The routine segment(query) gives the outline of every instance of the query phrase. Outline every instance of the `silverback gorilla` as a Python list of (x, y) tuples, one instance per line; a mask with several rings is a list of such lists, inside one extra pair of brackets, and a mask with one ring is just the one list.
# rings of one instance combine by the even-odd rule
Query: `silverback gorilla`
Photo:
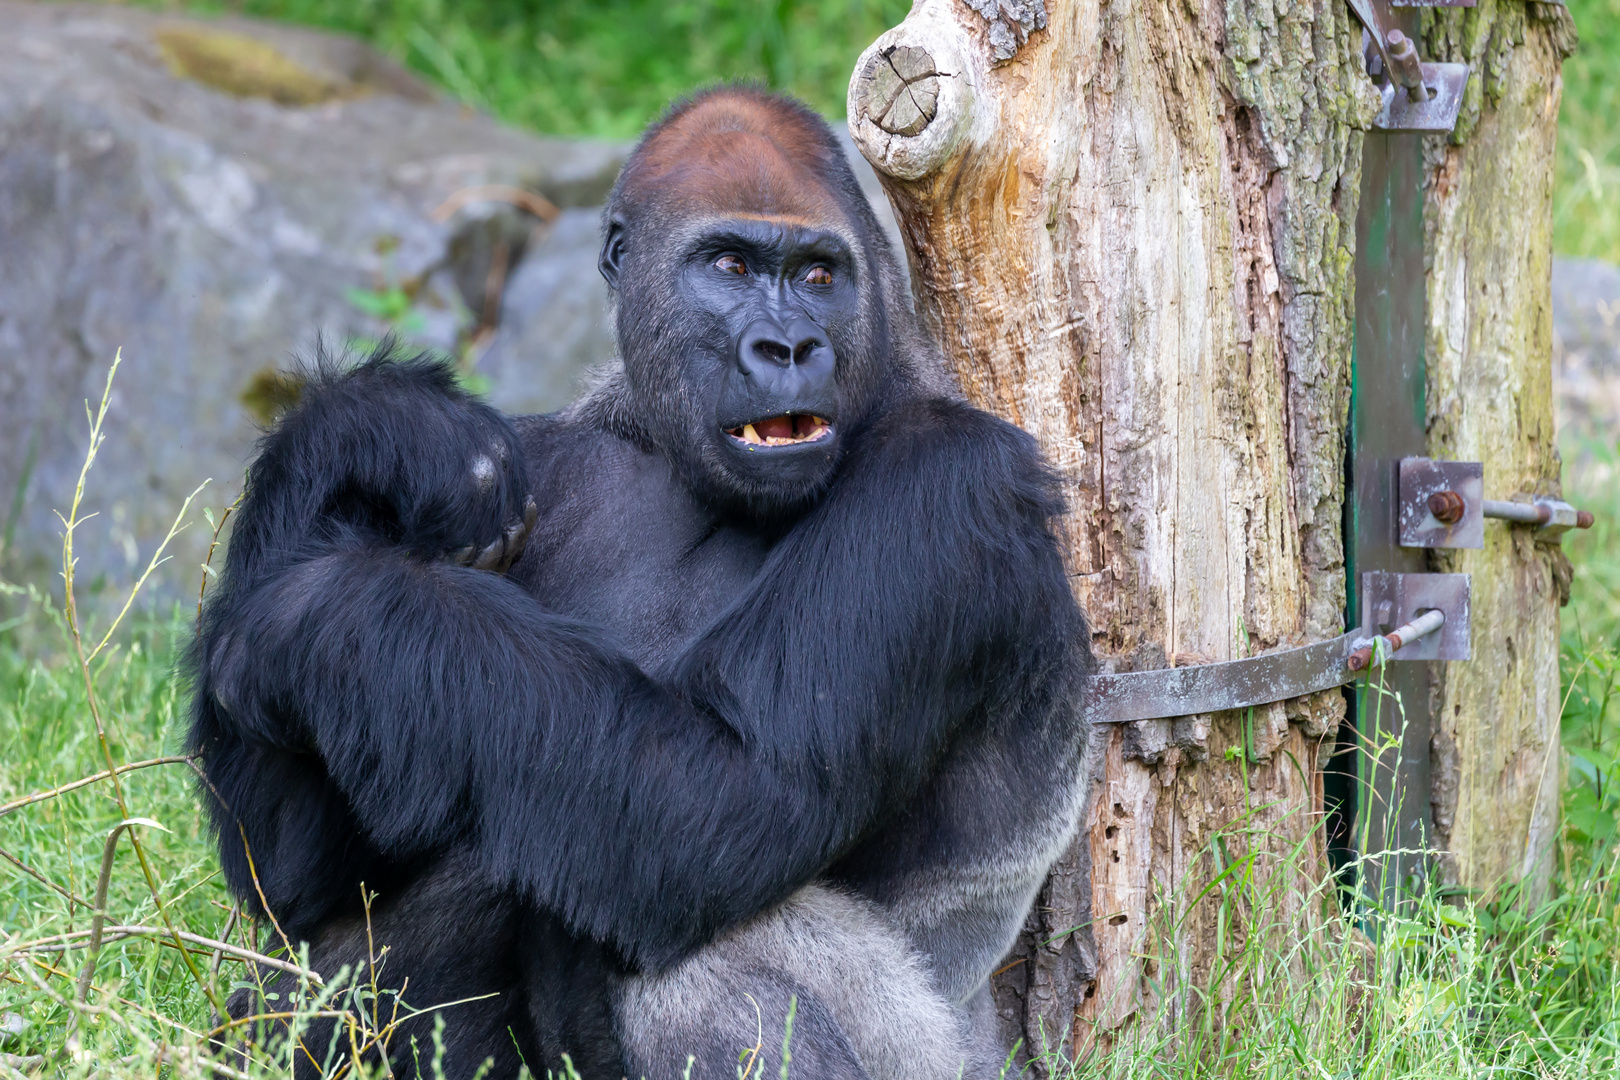
[[(587, 1079), (682, 1077), (732, 1080), (740, 1062), (773, 1072), (792, 1006), (791, 1072), (808, 1080), (992, 1077), (1002, 1064), (987, 984), (1079, 816), (1090, 740), (1074, 706), (1091, 656), (1054, 533), (1061, 497), (1031, 438), (960, 400), (909, 308), (895, 258), (827, 125), (796, 102), (734, 86), (694, 96), (650, 130), (627, 163), (608, 204), (600, 269), (615, 290), (622, 366), (563, 414), (509, 419), (459, 390), (444, 367), (382, 353), (344, 372), (323, 363), (253, 461), (221, 582), (208, 605), (192, 658), (196, 690), (191, 736), (227, 882), (252, 912), (269, 911), (323, 974), (366, 964), (368, 930), (385, 953), (382, 980), (418, 1008), (447, 1002), (445, 1075), (504, 1077), (571, 1064)], [(408, 1076), (431, 1056), (432, 1013), (410, 1021), (387, 1049)], [(332, 1030), (305, 1032), (299, 1072), (337, 1052)], [(258, 1007), (241, 991), (232, 1013)]]

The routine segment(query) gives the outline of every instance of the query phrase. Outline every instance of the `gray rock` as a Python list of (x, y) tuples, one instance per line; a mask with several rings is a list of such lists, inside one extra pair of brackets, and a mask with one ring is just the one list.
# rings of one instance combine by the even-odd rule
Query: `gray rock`
[(1559, 426), (1564, 442), (1577, 444), (1586, 439), (1600, 439), (1613, 448), (1620, 435), (1620, 268), (1597, 259), (1554, 259), (1552, 275), (1554, 330), (1554, 370)]
[[(210, 476), (207, 504), (227, 505), (240, 489), (243, 463), (279, 388), (272, 374), (321, 336), (330, 342), (379, 334), (385, 326), (347, 299), (351, 290), (407, 289), (414, 297), (413, 333), (426, 343), (454, 349), (477, 325), (494, 234), (533, 227), (535, 219), (512, 208), (508, 188), (542, 196), (565, 209), (599, 204), (622, 161), (624, 146), (550, 140), (515, 132), (433, 94), (412, 76), (358, 43), (330, 35), (243, 20), (196, 21), (117, 7), (0, 2), (0, 264), (0, 498), (7, 578), (42, 581), (60, 554), (56, 509), (67, 509), (85, 450), (84, 399), (97, 400), (115, 350), (124, 351), (105, 442), (87, 490), (86, 508), (102, 514), (78, 536), (81, 575), (126, 580), (143, 564), (188, 491)], [(195, 588), (206, 539), (196, 525), (179, 542), (167, 577), (178, 596)], [(524, 355), (532, 380), (545, 383), (550, 350), (542, 340)], [(434, 214), (453, 193), (500, 184), (452, 214)], [(503, 368), (516, 383), (521, 361)]]
[[(504, 290), (499, 323), (493, 341), (478, 360), (477, 370), (491, 380), (490, 400), (499, 408), (512, 413), (549, 412), (563, 407), (576, 397), (590, 368), (610, 364), (616, 356), (610, 292), (597, 269), (601, 212), (595, 208), (565, 210), (514, 271)], [(543, 366), (534, 360), (541, 355), (549, 359)]]
[[(555, 410), (573, 398), (587, 369), (614, 358), (610, 295), (596, 270), (599, 207), (627, 151), (626, 145), (545, 139), (513, 131), (450, 101), (363, 44), (340, 36), (244, 19), (198, 20), (118, 7), (0, 0), (0, 278), (0, 575), (45, 582), (61, 556), (57, 510), (67, 510), (85, 451), (85, 401), (97, 401), (115, 351), (123, 355), (104, 444), (87, 488), (85, 510), (100, 513), (77, 536), (81, 582), (122, 585), (139, 572), (191, 489), (211, 477), (201, 505), (230, 505), (260, 427), (297, 390), (277, 374), (321, 340), (338, 346), (397, 327), (419, 343), (459, 353), (489, 379), (494, 403), (512, 412)], [(196, 511), (153, 591), (167, 600), (193, 595), (208, 540)], [(845, 137), (846, 151), (897, 246), (898, 233), (875, 176)]]

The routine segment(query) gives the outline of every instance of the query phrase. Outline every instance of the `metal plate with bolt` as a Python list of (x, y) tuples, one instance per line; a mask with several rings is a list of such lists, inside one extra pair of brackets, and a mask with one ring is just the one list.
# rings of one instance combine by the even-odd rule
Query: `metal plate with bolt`
[(1390, 660), (1468, 659), (1471, 649), (1469, 629), (1470, 591), (1467, 574), (1399, 574), (1383, 572), (1363, 574), (1364, 611), (1370, 613), (1368, 625), (1330, 640), (1239, 660), (1177, 668), (1096, 676), (1092, 679), (1082, 704), (1085, 719), (1093, 723), (1115, 723), (1226, 711), (1304, 696), (1351, 682), (1362, 672)]
[[(1471, 656), (1470, 610), (1471, 592), (1469, 575), (1463, 574), (1414, 574), (1371, 572), (1362, 575), (1362, 610), (1365, 614), (1363, 630), (1369, 636), (1402, 634), (1404, 639), (1390, 658), (1397, 660), (1468, 660)], [(1443, 623), (1419, 634), (1421, 616), (1437, 611), (1444, 615)]]
[(1455, 128), (1469, 74), (1467, 65), (1448, 63), (1423, 63), (1414, 65), (1409, 84), (1398, 79), (1386, 81), (1379, 87), (1384, 105), (1372, 123), (1376, 129), (1447, 134)]
[(1381, 130), (1444, 133), (1454, 129), (1469, 75), (1468, 66), (1460, 64), (1421, 62), (1415, 41), (1399, 28), (1389, 0), (1348, 0), (1350, 7), (1364, 27), (1363, 50), (1368, 75), (1375, 81), (1383, 97), (1383, 106), (1373, 122), (1373, 127)]
[(1399, 537), (1402, 547), (1441, 548), (1483, 548), (1485, 519), (1495, 519), (1536, 527), (1539, 539), (1556, 539), (1572, 528), (1590, 528), (1595, 517), (1564, 502), (1544, 496), (1527, 497), (1526, 501), (1484, 499), (1483, 494), (1483, 463), (1437, 461), (1420, 457), (1406, 457), (1399, 462)]
[(1405, 547), (1446, 548), (1482, 548), (1484, 539), (1483, 488), (1483, 463), (1438, 461), (1417, 457), (1406, 457), (1399, 462), (1399, 521), (1400, 543)]

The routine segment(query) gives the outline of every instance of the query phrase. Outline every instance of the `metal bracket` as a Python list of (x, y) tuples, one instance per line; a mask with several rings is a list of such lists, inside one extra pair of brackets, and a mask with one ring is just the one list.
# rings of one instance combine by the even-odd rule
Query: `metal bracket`
[(1094, 676), (1083, 695), (1081, 707), (1084, 720), (1101, 724), (1220, 712), (1305, 696), (1353, 681), (1361, 672), (1350, 666), (1351, 657), (1377, 635), (1386, 634), (1430, 611), (1440, 610), (1446, 618), (1439, 629), (1402, 645), (1389, 660), (1467, 659), (1470, 654), (1469, 616), (1470, 596), (1468, 575), (1379, 573), (1363, 574), (1364, 611), (1369, 612), (1369, 625), (1327, 641), (1276, 651), (1245, 659), (1185, 667)]
[(1452, 63), (1421, 63), (1422, 83), (1431, 94), (1427, 100), (1413, 100), (1411, 89), (1386, 81), (1379, 88), (1385, 104), (1372, 123), (1375, 129), (1446, 134), (1454, 129), (1460, 110), (1469, 74), (1467, 65)]
[(1483, 499), (1483, 463), (1440, 461), (1419, 457), (1406, 457), (1399, 462), (1398, 503), (1399, 543), (1404, 547), (1433, 548), (1482, 548), (1484, 536), (1484, 520), (1489, 518), (1536, 526), (1539, 536), (1556, 540), (1571, 528), (1591, 528), (1595, 515), (1548, 496), (1537, 496), (1526, 502)]
[[(1392, 0), (1348, 0), (1348, 5), (1365, 28), (1363, 51), (1369, 73), (1383, 96), (1383, 105), (1372, 126), (1380, 130), (1445, 133), (1454, 129), (1470, 71), (1466, 65), (1450, 63), (1421, 63), (1414, 42), (1399, 29), (1392, 10)], [(1472, 6), (1472, 0), (1467, 3), (1449, 3), (1442, 0), (1401, 6)]]
[(1386, 634), (1402, 625), (1411, 623), (1426, 612), (1437, 610), (1444, 613), (1445, 619), (1439, 630), (1404, 645), (1390, 657), (1396, 660), (1468, 660), (1471, 656), (1471, 590), (1469, 574), (1411, 574), (1370, 572), (1362, 575), (1362, 610), (1365, 614), (1363, 632), (1367, 636)]
[(1482, 548), (1484, 540), (1483, 463), (1440, 461), (1418, 457), (1400, 459), (1398, 470), (1398, 503), (1399, 541), (1402, 547), (1434, 548)]
[(1094, 676), (1083, 694), (1082, 713), (1092, 723), (1114, 723), (1224, 711), (1302, 696), (1338, 686), (1355, 678), (1357, 673), (1347, 668), (1347, 658), (1363, 635), (1359, 630), (1313, 645), (1285, 649), (1245, 659), (1184, 667)]
[(1560, 540), (1563, 534), (1573, 528), (1589, 529), (1596, 520), (1591, 512), (1578, 510), (1566, 502), (1548, 497), (1536, 496), (1528, 504), (1514, 501), (1483, 500), (1483, 517), (1535, 525), (1539, 534)]

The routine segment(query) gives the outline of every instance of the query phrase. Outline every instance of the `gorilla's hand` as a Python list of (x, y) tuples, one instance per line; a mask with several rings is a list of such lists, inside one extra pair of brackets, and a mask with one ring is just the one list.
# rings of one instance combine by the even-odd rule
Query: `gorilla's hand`
[(538, 506), (530, 496), (525, 502), (523, 518), (507, 525), (499, 537), (481, 550), (470, 544), (452, 554), (452, 561), (480, 570), (487, 570), (503, 574), (521, 557), (530, 533), (538, 518)]
[(414, 557), (430, 561), (445, 559), (503, 572), (521, 552), (534, 516), (520, 443), (507, 418), (459, 388), (450, 368), (425, 358), (397, 359), (382, 351), (364, 363), (340, 373), (327, 364), (309, 380), (301, 401), (266, 439), (247, 481), (253, 513), (242, 515), (232, 546), (232, 565), (252, 579), (336, 549), (400, 547)]

